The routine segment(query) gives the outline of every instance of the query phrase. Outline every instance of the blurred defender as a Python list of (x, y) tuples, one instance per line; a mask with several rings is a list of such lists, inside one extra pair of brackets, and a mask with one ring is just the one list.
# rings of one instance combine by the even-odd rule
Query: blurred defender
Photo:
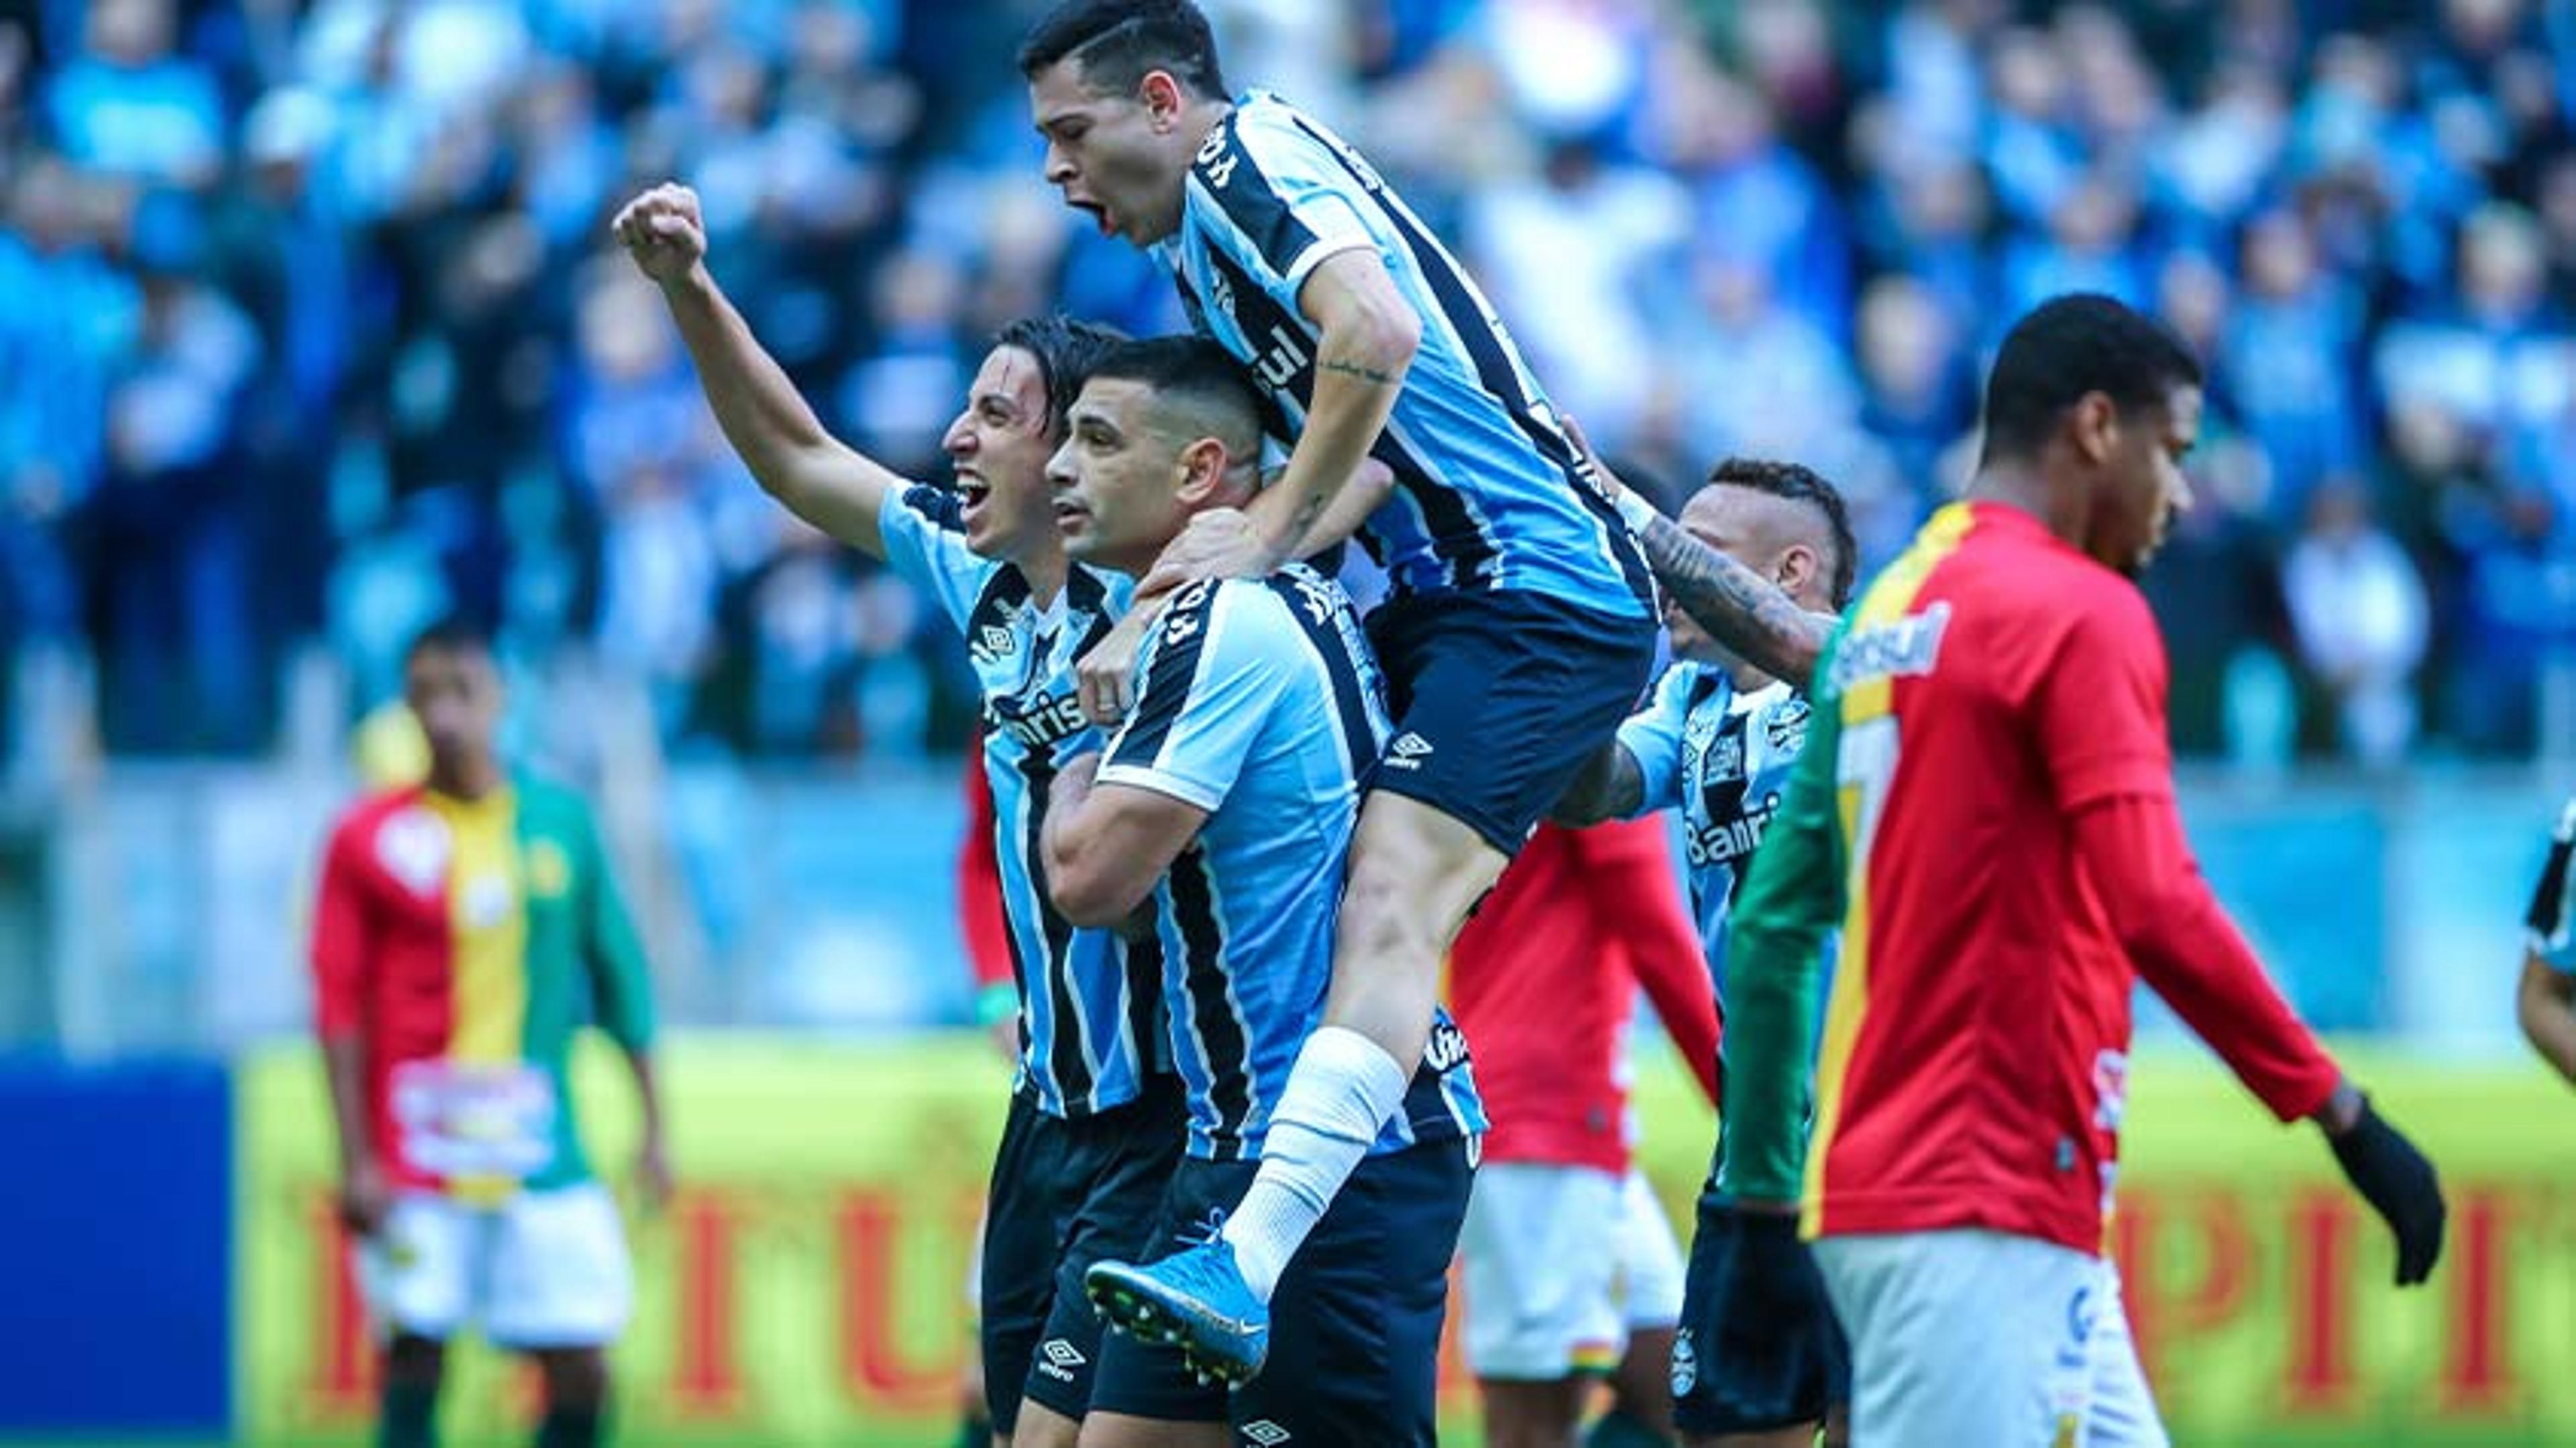
[(429, 745), (426, 782), (369, 796), (341, 818), (328, 843), (313, 945), (320, 1027), (340, 1145), (342, 1218), (359, 1239), (359, 1276), (373, 1316), (386, 1334), (379, 1441), (391, 1448), (431, 1444), (446, 1340), (472, 1321), (497, 1345), (536, 1357), (547, 1389), (540, 1448), (598, 1443), (608, 1380), (604, 1348), (620, 1334), (632, 1303), (631, 1271), (614, 1202), (589, 1174), (565, 1074), (572, 1032), (592, 1018), (624, 1049), (644, 1110), (640, 1180), (654, 1205), (670, 1186), (650, 1047), (654, 1022), (643, 961), (588, 807), (568, 789), (505, 770), (495, 747), (502, 688), (487, 642), (463, 626), (441, 625), (420, 636), (406, 656), (405, 694)]
[(996, 1442), (1069, 1448), (1088, 1407), (1102, 1328), (1081, 1291), (1081, 1273), (1097, 1258), (1134, 1252), (1179, 1152), (1183, 1101), (1157, 1047), (1157, 955), (1105, 929), (1078, 929), (1053, 907), (1040, 849), (1052, 782), (1067, 758), (1097, 746), (1075, 698), (1074, 662), (1128, 605), (1129, 580), (1068, 561), (1049, 509), (1044, 468), (1084, 374), (1118, 338), (1107, 329), (1052, 318), (1010, 324), (987, 355), (942, 443), (957, 472), (955, 493), (912, 483), (831, 437), (710, 276), (697, 196), (665, 184), (630, 202), (613, 226), (641, 270), (660, 285), (720, 426), (763, 488), (806, 523), (886, 563), (934, 601), (965, 638), (985, 703), (984, 761), (999, 825), (995, 846), (1018, 991), (1019, 1061), (1009, 1118), (993, 1169), (979, 1272), (985, 1389)]
[(1682, 1259), (1668, 1217), (1631, 1159), (1632, 1125), (1626, 1091), (1631, 1018), (1640, 986), (1712, 1103), (1717, 1093), (1718, 1016), (1695, 935), (1679, 898), (1663, 821), (1638, 820), (1579, 830), (1543, 825), (1451, 948), (1449, 995), (1460, 1026), (1475, 1047), (1478, 1084), (1493, 1120), (1461, 1238), (1464, 1350), (1483, 1400), (1487, 1448), (1564, 1448), (1573, 1438), (1593, 1379), (1609, 1381), (1615, 1405), (1589, 1432), (1592, 1448), (1669, 1443), (1672, 1411), (1665, 1379), (1683, 1299)]
[(1726, 1157), (1745, 1213), (1794, 1214), (1805, 1147), (1807, 1063), (1820, 943), (1839, 922), (1842, 945), (1818, 1068), (1806, 1225), (1854, 1355), (1854, 1444), (2138, 1445), (2164, 1442), (2102, 1249), (2126, 1098), (2131, 991), (2142, 976), (2281, 1120), (2317, 1120), (2355, 1188), (2394, 1228), (2399, 1285), (2423, 1281), (2439, 1254), (2445, 1210), (2433, 1169), (2359, 1094), (2278, 994), (2194, 867), (2174, 799), (2164, 711), (2166, 669), (2154, 621), (2133, 582), (2190, 496), (2179, 462), (2196, 441), (2202, 404), (2199, 366), (2169, 330), (2107, 297), (2071, 295), (2043, 304), (2007, 334), (1987, 384), (1983, 455), (1965, 501), (1943, 508), (1867, 592), (1817, 663), (1809, 741), (1736, 909)]

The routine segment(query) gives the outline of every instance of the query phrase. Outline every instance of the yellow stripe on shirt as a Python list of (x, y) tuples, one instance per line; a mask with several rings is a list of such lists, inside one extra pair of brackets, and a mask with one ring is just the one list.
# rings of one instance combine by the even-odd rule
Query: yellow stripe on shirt
[[(1867, 1014), (1870, 964), (1869, 843), (1893, 785), (1900, 745), (1893, 710), (1893, 676), (1881, 673), (1854, 682), (1841, 696), (1839, 711), (1838, 816), (1846, 857), (1846, 913), (1817, 1066), (1816, 1113), (1806, 1170), (1802, 1232), (1811, 1237), (1820, 1230), (1827, 1165), (1838, 1124), (1848, 1072)], [(1968, 505), (1954, 502), (1933, 515), (1909, 548), (1868, 589), (1854, 615), (1846, 637), (1897, 621), (1911, 613), (1930, 574), (1955, 552), (1975, 524)]]
[[(430, 793), (424, 798), (448, 823), (454, 843), (448, 893), (453, 944), (452, 1021), (447, 1057), (455, 1066), (512, 1066), (523, 1061), (529, 989), (526, 971), (527, 914), (513, 791), (503, 789), (471, 802)], [(466, 1201), (492, 1201), (508, 1196), (517, 1183), (502, 1177), (460, 1177), (450, 1182), (451, 1193)]]

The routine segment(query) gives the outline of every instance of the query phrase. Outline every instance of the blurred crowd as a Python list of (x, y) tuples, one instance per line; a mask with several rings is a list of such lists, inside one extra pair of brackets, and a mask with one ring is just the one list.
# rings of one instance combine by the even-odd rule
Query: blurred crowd
[[(760, 757), (919, 751), (961, 739), (972, 687), (907, 589), (782, 517), (727, 455), (654, 295), (609, 244), (605, 220), (635, 188), (676, 176), (703, 194), (716, 272), (809, 398), (855, 444), (922, 476), (990, 333), (1010, 316), (1055, 307), (1145, 332), (1178, 326), (1168, 283), (1045, 191), (1011, 53), (1033, 0), (0, 0), (0, 658), (65, 647), (94, 661), (97, 732), (118, 753), (261, 751), (275, 739), (284, 662), (319, 643), (347, 663), (351, 712), (385, 695), (407, 634), (451, 610), (489, 622), (532, 677), (564, 661), (640, 681), (666, 747)], [(2546, 0), (2152, 0), (2073, 6), (1985, 0), (1211, 0), (1234, 84), (1279, 90), (1351, 134), (1470, 261), (1555, 396), (1632, 474), (1682, 486), (1727, 453), (1790, 454), (1849, 491), (1874, 563), (1964, 477), (1985, 350), (2022, 308), (2063, 289), (2098, 288), (2159, 310), (2211, 364), (2211, 426), (2193, 468), (2201, 502), (2149, 584), (2171, 640), (2179, 742), (2192, 751), (2331, 753), (2375, 764), (2427, 747), (2512, 757), (2535, 750), (2543, 678), (2576, 665), (2576, 7)]]

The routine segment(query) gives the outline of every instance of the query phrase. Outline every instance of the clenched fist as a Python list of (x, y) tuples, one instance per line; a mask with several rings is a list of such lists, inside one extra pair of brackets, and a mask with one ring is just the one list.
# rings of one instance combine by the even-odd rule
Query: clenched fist
[(698, 197), (690, 187), (667, 182), (642, 193), (623, 207), (611, 225), (614, 233), (645, 275), (666, 286), (687, 280), (704, 259), (707, 245)]

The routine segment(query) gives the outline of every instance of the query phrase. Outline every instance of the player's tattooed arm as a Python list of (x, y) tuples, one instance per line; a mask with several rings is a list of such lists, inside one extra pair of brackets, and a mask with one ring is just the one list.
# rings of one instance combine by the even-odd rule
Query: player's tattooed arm
[(1316, 329), (1317, 370), (1303, 425), (1283, 475), (1245, 510), (1257, 544), (1227, 576), (1263, 575), (1285, 562), (1341, 542), (1361, 519), (1331, 505), (1368, 458), (1392, 414), (1421, 341), (1422, 321), (1373, 250), (1355, 249), (1332, 255), (1316, 266), (1299, 289), (1298, 310)]
[(1724, 648), (1763, 671), (1803, 689), (1836, 622), (1832, 616), (1808, 612), (1778, 586), (1659, 515), (1645, 519), (1638, 534), (1652, 570), (1685, 614)]
[(1369, 361), (1335, 357), (1325, 359), (1320, 365), (1325, 371), (1355, 378), (1375, 386), (1388, 387), (1400, 386), (1402, 379), (1401, 374), (1378, 366)]
[(1627, 747), (1614, 741), (1601, 746), (1584, 764), (1550, 813), (1554, 823), (1576, 829), (1636, 814), (1644, 800), (1643, 772)]

